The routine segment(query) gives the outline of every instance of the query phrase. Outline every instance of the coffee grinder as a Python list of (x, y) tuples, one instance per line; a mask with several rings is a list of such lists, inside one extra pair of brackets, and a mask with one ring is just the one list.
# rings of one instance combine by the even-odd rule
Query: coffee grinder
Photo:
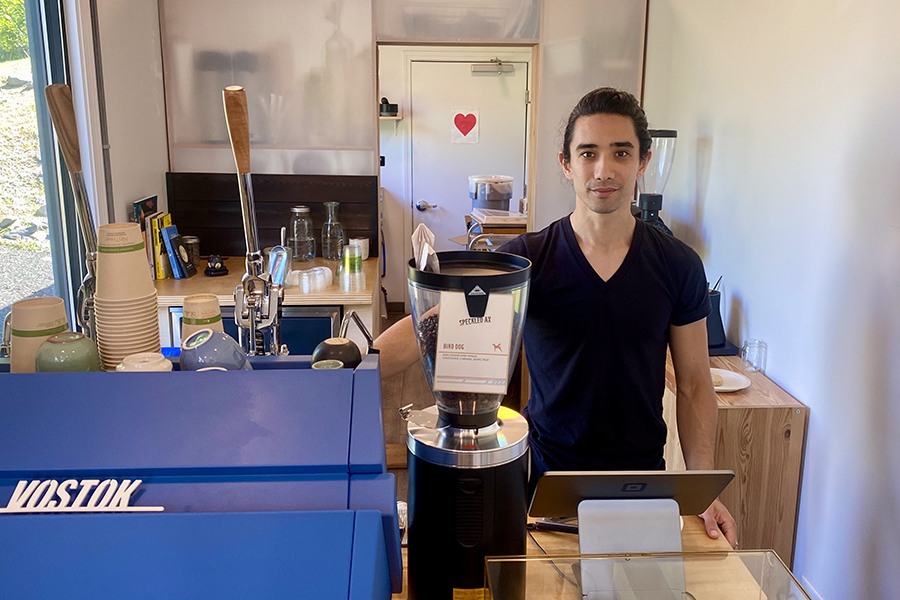
[(455, 251), (438, 253), (440, 272), (422, 271), (410, 260), (408, 277), (413, 321), (425, 375), (437, 403), (424, 410), (402, 409), (407, 426), (409, 509), (408, 544), (408, 588), (410, 600), (449, 600), (462, 597), (481, 597), (484, 589), (484, 561), (486, 556), (525, 554), (526, 538), (528, 455), (528, 427), (522, 415), (501, 405), (519, 353), (527, 301), (531, 264), (527, 259), (500, 252)]
[(641, 220), (671, 235), (673, 234), (658, 215), (662, 207), (662, 194), (668, 179), (674, 159), (677, 130), (649, 130), (652, 139), (651, 148), (651, 158), (643, 174), (638, 182), (639, 193), (635, 213), (640, 216)]

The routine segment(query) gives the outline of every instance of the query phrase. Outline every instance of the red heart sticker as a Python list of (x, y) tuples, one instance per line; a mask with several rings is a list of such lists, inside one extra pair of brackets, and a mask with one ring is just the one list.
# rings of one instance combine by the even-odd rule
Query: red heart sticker
[(454, 124), (464, 137), (475, 127), (477, 119), (475, 115), (470, 113), (465, 115), (459, 113), (454, 116)]

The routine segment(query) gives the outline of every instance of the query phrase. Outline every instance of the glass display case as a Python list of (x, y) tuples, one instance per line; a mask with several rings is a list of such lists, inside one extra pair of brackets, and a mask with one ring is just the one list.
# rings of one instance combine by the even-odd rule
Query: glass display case
[(485, 572), (487, 596), (495, 600), (523, 600), (534, 598), (545, 600), (562, 600), (587, 598), (591, 600), (759, 600), (776, 598), (787, 600), (812, 600), (789, 570), (773, 551), (739, 551), (735, 552), (714, 552), (505, 557), (487, 558)]

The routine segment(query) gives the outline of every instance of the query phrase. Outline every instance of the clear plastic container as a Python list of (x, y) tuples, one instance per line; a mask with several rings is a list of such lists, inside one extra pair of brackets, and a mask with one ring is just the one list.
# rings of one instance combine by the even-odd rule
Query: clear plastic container
[(309, 207), (302, 205), (292, 207), (291, 212), (291, 223), (290, 223), (288, 244), (292, 251), (293, 259), (296, 260), (306, 262), (313, 260), (316, 252), (316, 247), (313, 223)]
[(342, 249), (346, 242), (344, 231), (338, 219), (339, 206), (339, 202), (325, 202), (324, 206), (326, 210), (326, 219), (322, 229), (322, 255), (326, 260), (341, 261)]

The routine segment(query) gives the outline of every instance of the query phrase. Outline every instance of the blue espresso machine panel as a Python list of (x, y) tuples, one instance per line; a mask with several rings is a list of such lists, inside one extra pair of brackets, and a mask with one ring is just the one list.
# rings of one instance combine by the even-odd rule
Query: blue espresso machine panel
[(386, 598), (400, 590), (402, 572), (394, 477), (386, 471), (377, 355), (369, 355), (356, 370), (311, 370), (306, 356), (252, 358), (254, 371), (143, 373), (0, 374), (0, 555), (0, 598), (106, 597), (113, 594), (131, 598)]

